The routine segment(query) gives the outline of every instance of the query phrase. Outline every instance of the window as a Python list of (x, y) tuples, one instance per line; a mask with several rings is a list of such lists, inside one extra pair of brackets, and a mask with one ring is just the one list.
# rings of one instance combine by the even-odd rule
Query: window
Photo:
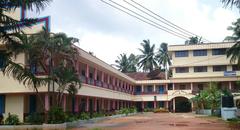
[(232, 67), (232, 71), (240, 71), (240, 66), (237, 65), (233, 65)]
[(227, 69), (228, 68), (224, 65), (216, 65), (218, 66), (213, 66), (213, 70), (214, 72), (221, 71), (226, 71)]
[(226, 48), (222, 48), (220, 49), (213, 49), (212, 51), (212, 55), (225, 55), (226, 53)]
[(5, 95), (0, 95), (0, 114), (5, 113)]
[(176, 69), (176, 73), (188, 73), (189, 72), (189, 68), (187, 67), (179, 67), (177, 68)]
[(175, 53), (175, 57), (188, 57), (188, 51), (176, 51)]
[(207, 56), (207, 50), (194, 50), (193, 52), (193, 56)]
[(153, 92), (153, 87), (151, 86), (147, 86), (147, 92)]
[(198, 90), (203, 90), (203, 84), (198, 84)]
[(195, 67), (194, 68), (194, 72), (207, 72), (207, 66), (197, 66)]
[(3, 54), (2, 54), (0, 50), (0, 69), (4, 67), (5, 61)]

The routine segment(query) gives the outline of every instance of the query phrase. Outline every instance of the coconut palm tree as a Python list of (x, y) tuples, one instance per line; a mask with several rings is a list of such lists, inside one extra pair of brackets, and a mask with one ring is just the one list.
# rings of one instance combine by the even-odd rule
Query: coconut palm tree
[(119, 71), (124, 72), (122, 73), (136, 72), (137, 68), (136, 67), (137, 62), (137, 58), (134, 54), (130, 54), (129, 58), (125, 53), (121, 54), (120, 53), (120, 57), (119, 55), (117, 60), (115, 60), (115, 63), (118, 63), (115, 65), (113, 65), (117, 67)]
[(166, 79), (167, 79), (168, 75), (167, 77), (168, 69), (169, 65), (171, 65), (171, 59), (168, 53), (168, 44), (166, 43), (161, 43), (161, 44), (156, 56), (156, 60), (158, 61), (159, 65), (162, 65), (164, 67)]
[(200, 37), (200, 38), (196, 36), (197, 37), (190, 37), (188, 41), (187, 39), (185, 42), (186, 45), (189, 45), (198, 44), (202, 42), (201, 40), (203, 39)]
[(239, 9), (240, 9), (240, 0), (221, 0), (221, 1), (224, 5), (225, 7), (229, 7), (229, 5), (231, 9), (233, 6), (234, 6)]
[(146, 72), (150, 72), (154, 70), (154, 69), (158, 67), (157, 63), (155, 59), (155, 55), (154, 53), (155, 47), (154, 43), (151, 47), (150, 40), (143, 40), (143, 43), (141, 43), (141, 46), (144, 48), (142, 49), (139, 48), (139, 52), (140, 50), (142, 54), (140, 55), (139, 56), (139, 63), (138, 61), (139, 68), (143, 68), (141, 69)]
[(236, 42), (232, 47), (227, 50), (227, 57), (230, 57), (230, 60), (233, 64), (236, 60), (237, 62), (237, 64), (240, 65), (240, 50), (239, 52), (240, 48), (240, 30), (239, 32), (240, 28), (240, 18), (238, 19), (237, 20), (237, 21), (232, 23), (232, 26), (230, 26), (226, 29), (230, 30), (234, 31), (233, 32), (232, 36), (228, 36), (224, 39), (226, 40), (234, 42)]

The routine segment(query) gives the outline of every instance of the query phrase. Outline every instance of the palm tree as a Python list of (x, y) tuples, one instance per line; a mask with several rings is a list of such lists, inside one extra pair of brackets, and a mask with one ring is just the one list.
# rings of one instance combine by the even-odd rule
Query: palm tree
[(197, 37), (190, 37), (188, 41), (187, 39), (185, 42), (186, 45), (192, 45), (201, 43), (202, 41), (201, 42), (202, 38), (200, 36), (200, 38), (196, 36)]
[(224, 39), (226, 40), (236, 42), (232, 47), (228, 49), (226, 53), (227, 53), (227, 57), (231, 57), (230, 58), (231, 63), (235, 63), (233, 62), (237, 61), (237, 64), (240, 65), (240, 50), (239, 52), (240, 48), (240, 18), (238, 19), (237, 20), (237, 21), (232, 23), (232, 26), (230, 26), (226, 29), (230, 30), (234, 31), (233, 32), (232, 36), (228, 36)]
[(151, 47), (150, 42), (149, 40), (143, 40), (143, 43), (141, 43), (141, 47), (142, 45), (143, 49), (138, 48), (140, 49), (138, 50), (140, 50), (142, 54), (140, 55), (139, 56), (139, 63), (138, 61), (139, 68), (141, 68), (144, 70), (142, 71), (149, 72), (150, 72), (154, 70), (154, 68), (157, 68), (158, 66), (156, 61), (155, 58), (154, 49), (155, 51), (155, 45), (152, 45)]
[(128, 72), (136, 72), (137, 70), (137, 64), (139, 59), (138, 58), (138, 57), (131, 53), (128, 58), (129, 65), (128, 70)]
[(124, 52), (123, 54), (119, 54), (121, 55), (117, 57), (119, 59), (115, 60), (115, 63), (118, 63), (115, 65), (118, 69), (118, 70), (124, 73), (128, 72), (128, 67), (129, 65), (127, 56)]
[(162, 65), (163, 66), (165, 71), (165, 76), (167, 80), (168, 74), (167, 76), (168, 70), (168, 68), (171, 64), (171, 59), (168, 53), (168, 44), (166, 43), (161, 43), (161, 44), (156, 56), (156, 60), (158, 61), (159, 65)]
[(221, 0), (221, 1), (224, 5), (226, 7), (230, 6), (231, 9), (233, 5), (234, 6), (239, 9), (240, 9), (240, 0)]

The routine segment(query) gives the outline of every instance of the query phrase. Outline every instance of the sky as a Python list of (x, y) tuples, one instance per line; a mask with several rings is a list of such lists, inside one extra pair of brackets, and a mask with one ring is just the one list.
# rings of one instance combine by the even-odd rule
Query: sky
[[(80, 40), (78, 46), (86, 51), (91, 51), (97, 57), (109, 64), (114, 64), (117, 57), (122, 53), (131, 54), (129, 53), (140, 54), (138, 48), (141, 48), (140, 43), (145, 39), (150, 39), (151, 44), (155, 44), (157, 50), (162, 42), (166, 42), (170, 45), (179, 44), (184, 44), (185, 40), (151, 26), (136, 19), (105, 4), (99, 0), (53, 0), (47, 8), (39, 13), (31, 12), (27, 13), (29, 17), (36, 17), (51, 16), (51, 32), (64, 32), (69, 36), (78, 38)], [(227, 36), (232, 34), (232, 31), (227, 31), (227, 27), (238, 18), (239, 12), (235, 9), (228, 9), (224, 8), (220, 0), (134, 0), (143, 5), (154, 12), (175, 24), (212, 42), (221, 42)], [(112, 0), (127, 7), (131, 7), (121, 0)]]

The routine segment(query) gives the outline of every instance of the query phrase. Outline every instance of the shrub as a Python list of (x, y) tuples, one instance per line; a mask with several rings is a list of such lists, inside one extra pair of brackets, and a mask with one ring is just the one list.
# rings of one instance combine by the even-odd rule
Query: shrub
[(77, 115), (75, 115), (71, 113), (66, 113), (65, 116), (65, 121), (70, 122), (78, 120)]
[(151, 108), (146, 108), (145, 107), (144, 112), (153, 112), (153, 109)]
[(90, 114), (85, 112), (84, 112), (79, 115), (79, 119), (84, 120), (89, 120), (90, 118)]
[(92, 117), (94, 118), (99, 117), (104, 117), (105, 115), (105, 114), (101, 112), (97, 113), (98, 112), (94, 113), (93, 113)]
[(18, 115), (8, 113), (8, 117), (6, 118), (5, 123), (7, 125), (19, 125), (20, 121), (19, 120)]
[(164, 108), (156, 108), (158, 109), (154, 109), (153, 112), (156, 113), (165, 113), (170, 112), (166, 109)]
[(30, 114), (28, 117), (27, 115), (26, 122), (27, 122), (31, 124), (42, 124), (44, 121), (44, 116), (43, 116), (39, 113), (34, 113)]
[(131, 107), (130, 109), (129, 107), (129, 112), (132, 113), (136, 113), (137, 112), (137, 108), (135, 107)]
[(4, 119), (4, 118), (2, 114), (0, 114), (0, 124), (1, 126), (4, 122), (3, 123)]
[(48, 114), (49, 118), (48, 116), (48, 123), (52, 124), (56, 124), (65, 122), (65, 113), (64, 113), (62, 108), (58, 107), (53, 107), (49, 110)]

